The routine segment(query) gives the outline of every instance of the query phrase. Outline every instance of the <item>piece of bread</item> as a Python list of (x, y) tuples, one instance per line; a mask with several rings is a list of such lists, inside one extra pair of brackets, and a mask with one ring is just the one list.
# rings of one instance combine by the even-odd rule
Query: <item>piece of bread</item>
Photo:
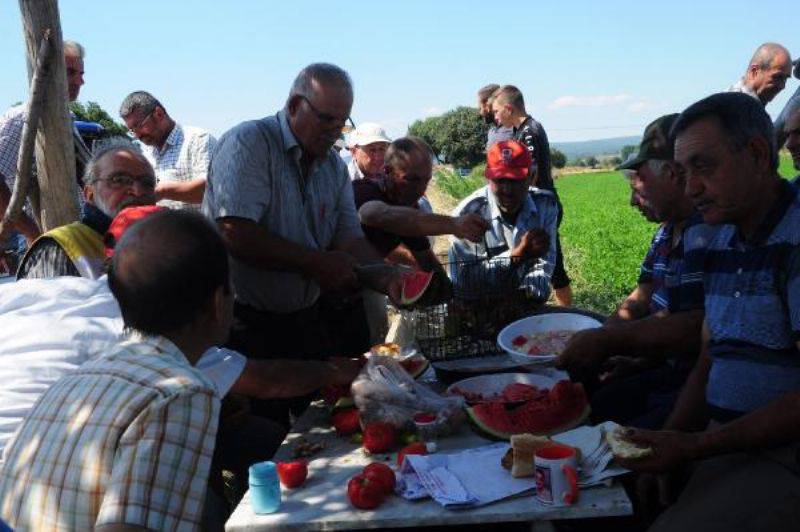
[(642, 447), (631, 442), (624, 438), (623, 434), (624, 428), (619, 426), (611, 430), (605, 431), (605, 438), (610, 447), (615, 458), (626, 459), (637, 459), (649, 456), (653, 453), (653, 449), (649, 447)]
[(371, 347), (370, 352), (374, 355), (396, 357), (400, 356), (401, 352), (401, 348), (398, 344), (394, 343), (385, 343), (383, 344), (378, 344)]
[(534, 463), (534, 454), (538, 449), (551, 443), (548, 437), (540, 436), (536, 436), (529, 434), (517, 434), (510, 437), (512, 453), (512, 458), (511, 475), (516, 478), (520, 478), (533, 476), (535, 472)]

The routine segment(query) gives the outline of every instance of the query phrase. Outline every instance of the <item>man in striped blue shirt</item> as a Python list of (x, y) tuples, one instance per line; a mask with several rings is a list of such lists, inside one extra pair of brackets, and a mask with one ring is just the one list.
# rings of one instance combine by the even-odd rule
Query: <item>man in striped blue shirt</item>
[(658, 520), (652, 530), (795, 530), (800, 524), (800, 360), (800, 200), (797, 189), (780, 178), (772, 122), (760, 103), (743, 94), (719, 93), (704, 99), (686, 109), (672, 128), (677, 165), (686, 182), (686, 191), (707, 224), (725, 224), (710, 244), (705, 263), (705, 303), (704, 348), (663, 431), (630, 431), (630, 440), (654, 448), (651, 456), (626, 462), (625, 466), (642, 472), (671, 473), (694, 462), (692, 477), (675, 505)]
[(639, 427), (659, 428), (665, 420), (699, 352), (703, 314), (703, 263), (707, 246), (718, 229), (705, 223), (684, 192), (685, 180), (677, 174), (669, 131), (679, 115), (671, 114), (659, 118), (646, 127), (637, 155), (619, 167), (628, 174), (631, 188), (631, 202), (648, 221), (660, 223), (642, 265), (637, 286), (602, 327), (585, 331), (574, 336), (556, 363), (567, 369), (576, 377), (588, 382), (590, 390), (599, 383), (594, 381), (599, 377), (601, 387), (592, 396), (592, 409), (597, 419), (608, 419)]

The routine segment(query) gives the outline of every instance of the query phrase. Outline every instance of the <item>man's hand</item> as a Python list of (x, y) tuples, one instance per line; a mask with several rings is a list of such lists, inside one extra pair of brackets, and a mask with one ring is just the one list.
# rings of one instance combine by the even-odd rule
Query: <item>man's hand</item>
[(653, 360), (641, 357), (617, 356), (611, 356), (603, 365), (602, 369), (603, 373), (599, 376), (599, 380), (604, 383), (623, 378), (639, 373), (654, 366)]
[(467, 239), (473, 242), (478, 242), (483, 236), (489, 226), (488, 222), (477, 214), (471, 213), (453, 218), (454, 226), (452, 235), (462, 239)]
[(323, 291), (334, 291), (346, 293), (351, 293), (357, 290), (360, 286), (354, 269), (357, 264), (356, 258), (346, 252), (338, 251), (326, 251), (318, 254), (310, 265), (309, 272), (309, 276), (315, 280), (320, 286)]
[(360, 360), (356, 359), (340, 357), (334, 357), (327, 360), (333, 369), (328, 376), (328, 381), (327, 386), (345, 386), (349, 387), (360, 371), (362, 364)]
[(663, 473), (673, 471), (678, 467), (699, 457), (698, 450), (700, 435), (696, 433), (673, 431), (651, 431), (636, 429), (628, 429), (624, 436), (628, 440), (640, 446), (653, 448), (653, 453), (649, 456), (637, 459), (617, 460), (621, 466), (634, 471), (650, 473)]
[(556, 367), (567, 371), (579, 378), (589, 376), (596, 376), (600, 371), (602, 365), (609, 356), (606, 333), (607, 332), (602, 327), (581, 331), (572, 336), (565, 348), (554, 362)]
[(550, 237), (544, 230), (538, 229), (533, 229), (526, 232), (522, 237), (518, 245), (514, 247), (511, 254), (512, 259), (536, 259), (541, 257), (546, 254), (550, 244)]

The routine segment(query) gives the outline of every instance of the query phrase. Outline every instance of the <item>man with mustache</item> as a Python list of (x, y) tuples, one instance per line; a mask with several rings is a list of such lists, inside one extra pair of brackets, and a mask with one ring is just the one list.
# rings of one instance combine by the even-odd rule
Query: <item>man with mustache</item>
[(103, 238), (114, 216), (125, 207), (133, 205), (153, 205), (155, 201), (155, 177), (152, 167), (135, 145), (126, 140), (118, 139), (97, 147), (85, 169), (84, 182), (84, 201), (80, 221), (56, 228), (44, 234), (35, 241), (22, 260), (17, 274), (18, 278), (48, 278), (66, 275), (79, 276), (95, 279), (103, 275), (105, 258)]
[(488, 222), (487, 229), (475, 242), (467, 238), (452, 237), (449, 253), (451, 279), (457, 288), (466, 289), (489, 290), (485, 283), (500, 283), (511, 278), (515, 285), (525, 290), (532, 299), (541, 302), (546, 301), (550, 292), (550, 282), (556, 258), (555, 237), (558, 209), (555, 197), (551, 192), (532, 188), (529, 170), (531, 163), (530, 153), (522, 143), (514, 140), (496, 142), (489, 149), (485, 174), (488, 184), (464, 199), (452, 213), (453, 218), (473, 214)]
[(708, 247), (704, 265), (705, 314), (702, 351), (667, 422), (660, 431), (629, 430), (628, 440), (654, 449), (650, 456), (621, 463), (631, 470), (661, 474), (660, 488), (671, 485), (663, 475), (691, 469), (689, 481), (675, 504), (660, 517), (651, 530), (662, 531), (782, 530), (796, 529), (800, 519), (797, 495), (800, 491), (798, 442), (800, 438), (800, 357), (798, 342), (800, 317), (800, 191), (778, 175), (778, 156), (772, 122), (760, 103), (743, 94), (723, 93), (710, 96), (686, 108), (672, 128), (678, 172), (686, 178), (686, 192), (707, 224), (723, 225)]
[(592, 410), (596, 418), (646, 428), (661, 427), (699, 352), (701, 327), (703, 318), (703, 289), (702, 266), (707, 246), (718, 229), (704, 223), (684, 191), (685, 179), (676, 172), (673, 144), (668, 134), (679, 114), (661, 116), (646, 127), (638, 153), (619, 167), (628, 174), (631, 190), (630, 204), (637, 208), (647, 220), (660, 224), (641, 267), (637, 286), (601, 327), (580, 332), (574, 336), (556, 361), (557, 366), (567, 370), (575, 377), (594, 385), (598, 379), (601, 386), (592, 396)]

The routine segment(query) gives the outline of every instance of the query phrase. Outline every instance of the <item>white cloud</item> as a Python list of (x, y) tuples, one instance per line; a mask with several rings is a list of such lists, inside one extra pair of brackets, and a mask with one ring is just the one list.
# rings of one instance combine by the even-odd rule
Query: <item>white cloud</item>
[(611, 95), (601, 95), (579, 96), (567, 95), (556, 98), (548, 107), (552, 109), (560, 109), (572, 107), (602, 107), (618, 105), (631, 101), (633, 97), (626, 93)]

